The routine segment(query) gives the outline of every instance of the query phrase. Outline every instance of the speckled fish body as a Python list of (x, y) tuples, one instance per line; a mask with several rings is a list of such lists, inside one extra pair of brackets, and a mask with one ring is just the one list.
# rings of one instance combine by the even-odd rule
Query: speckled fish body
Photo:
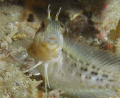
[[(37, 67), (38, 71), (40, 72), (42, 76), (46, 78), (47, 75), (50, 85), (50, 87), (54, 88), (58, 88), (62, 89), (65, 93), (65, 95), (69, 95), (77, 98), (108, 98), (113, 96), (117, 96), (118, 98), (118, 94), (117, 90), (119, 90), (120, 86), (120, 58), (113, 54), (106, 51), (100, 50), (90, 46), (81, 42), (78, 42), (74, 40), (67, 37), (63, 37), (62, 33), (64, 32), (63, 28), (64, 28), (62, 23), (56, 19), (57, 20), (51, 20), (51, 19), (48, 13), (48, 19), (44, 21), (43, 22), (40, 29), (38, 31), (35, 35), (33, 42), (28, 48), (28, 53), (30, 57), (34, 58), (34, 59), (37, 64), (40, 60), (42, 63), (41, 65)], [(47, 69), (45, 69), (46, 64), (47, 65)], [(48, 12), (50, 12), (49, 10), (48, 8)]]
[(68, 38), (64, 38), (63, 53), (62, 51), (63, 57), (63, 63), (59, 71), (56, 70), (49, 78), (50, 84), (55, 88), (60, 88), (64, 90), (66, 94), (66, 95), (70, 95), (74, 97), (81, 98), (108, 98), (114, 96), (118, 96), (118, 94), (117, 90), (119, 89), (120, 80), (120, 61), (119, 57), (115, 56), (115, 55), (102, 50), (99, 50), (88, 45), (83, 43), (77, 42)]

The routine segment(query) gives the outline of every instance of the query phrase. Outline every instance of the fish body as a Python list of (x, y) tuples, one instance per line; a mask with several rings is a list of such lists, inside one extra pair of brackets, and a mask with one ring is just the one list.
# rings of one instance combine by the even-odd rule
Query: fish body
[(77, 98), (107, 98), (115, 96), (118, 96), (119, 93), (116, 91), (120, 88), (119, 83), (120, 85), (120, 58), (115, 55), (109, 52), (97, 49), (88, 45), (84, 43), (76, 42), (75, 41), (68, 38), (64, 38), (63, 50), (62, 55), (63, 53), (63, 64), (60, 69), (61, 69), (58, 73), (57, 69), (52, 76), (50, 78), (51, 84), (56, 88), (60, 88), (68, 94), (65, 95), (70, 95)]
[[(40, 61), (44, 62), (39, 66), (37, 67), (38, 71), (42, 74), (43, 77), (47, 77), (45, 72), (47, 71), (49, 83), (50, 87), (54, 88), (58, 88), (62, 89), (65, 93), (66, 96), (69, 95), (75, 98), (107, 98), (111, 97), (116, 96), (118, 97), (119, 93), (117, 91), (120, 87), (120, 58), (117, 56), (113, 54), (106, 51), (100, 50), (90, 46), (84, 43), (76, 41), (67, 37), (67, 36), (63, 38), (64, 26), (59, 20), (51, 20), (49, 10), (48, 13), (48, 19), (45, 19), (41, 25), (41, 27), (37, 32), (35, 35), (33, 42), (28, 48), (27, 50), (30, 57), (34, 58), (35, 62), (37, 63)], [(47, 70), (46, 68), (47, 65)]]

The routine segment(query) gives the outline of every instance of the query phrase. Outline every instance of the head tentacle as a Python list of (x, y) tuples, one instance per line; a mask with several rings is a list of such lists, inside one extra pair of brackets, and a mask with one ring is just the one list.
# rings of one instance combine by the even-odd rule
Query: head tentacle
[(48, 13), (48, 19), (51, 19), (50, 12), (51, 12), (50, 7), (50, 3), (48, 6), (48, 11), (47, 9)]
[(61, 8), (60, 6), (59, 10), (56, 15), (55, 19), (57, 22), (58, 18), (59, 14), (60, 14)]

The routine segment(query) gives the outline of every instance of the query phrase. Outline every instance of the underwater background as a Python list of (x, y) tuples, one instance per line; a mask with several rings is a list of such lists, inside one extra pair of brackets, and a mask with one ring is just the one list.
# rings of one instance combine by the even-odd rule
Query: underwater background
[[(51, 16), (54, 20), (54, 18), (60, 7), (61, 7), (61, 11), (59, 15), (59, 19), (65, 26), (65, 31), (63, 34), (65, 38), (66, 36), (75, 41), (82, 42), (86, 44), (91, 47), (112, 53), (115, 55), (120, 56), (120, 1), (118, 0), (0, 0), (0, 98), (46, 98), (45, 91), (44, 82), (44, 78), (37, 69), (35, 69), (29, 72), (25, 72), (25, 70), (30, 68), (35, 65), (34, 59), (28, 57), (27, 51), (27, 47), (33, 42), (34, 36), (37, 31), (41, 26), (42, 21), (47, 17), (47, 12), (48, 6), (50, 3)], [(66, 95), (64, 91), (62, 91), (59, 87), (54, 89), (50, 88), (48, 92), (47, 98), (65, 98), (64, 96), (71, 98), (86, 98), (84, 97), (79, 97)], [(120, 98), (119, 94), (115, 96), (109, 96), (108, 98)], [(120, 89), (115, 89), (115, 91), (119, 93)], [(107, 97), (98, 97), (93, 98), (105, 98)]]

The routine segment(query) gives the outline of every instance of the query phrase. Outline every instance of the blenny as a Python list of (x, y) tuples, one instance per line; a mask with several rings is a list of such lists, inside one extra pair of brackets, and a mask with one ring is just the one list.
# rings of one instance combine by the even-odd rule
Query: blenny
[(59, 21), (58, 18), (61, 8), (59, 10), (56, 16), (55, 20), (52, 20), (50, 14), (50, 4), (48, 7), (48, 18), (44, 20), (43, 21), (40, 28), (39, 29), (36, 33), (33, 42), (28, 48), (27, 50), (30, 57), (32, 57), (35, 61), (37, 69), (45, 79), (46, 83), (47, 83), (45, 87), (46, 87), (47, 90), (47, 86), (53, 88), (58, 88), (62, 89), (65, 93), (66, 97), (68, 95), (75, 98), (107, 98), (116, 96), (116, 97), (120, 96), (118, 91), (120, 87), (120, 58), (114, 54), (111, 53), (107, 51), (97, 49), (86, 44), (81, 42), (79, 42), (69, 38), (66, 35), (63, 39), (63, 34), (65, 27), (62, 22)]

